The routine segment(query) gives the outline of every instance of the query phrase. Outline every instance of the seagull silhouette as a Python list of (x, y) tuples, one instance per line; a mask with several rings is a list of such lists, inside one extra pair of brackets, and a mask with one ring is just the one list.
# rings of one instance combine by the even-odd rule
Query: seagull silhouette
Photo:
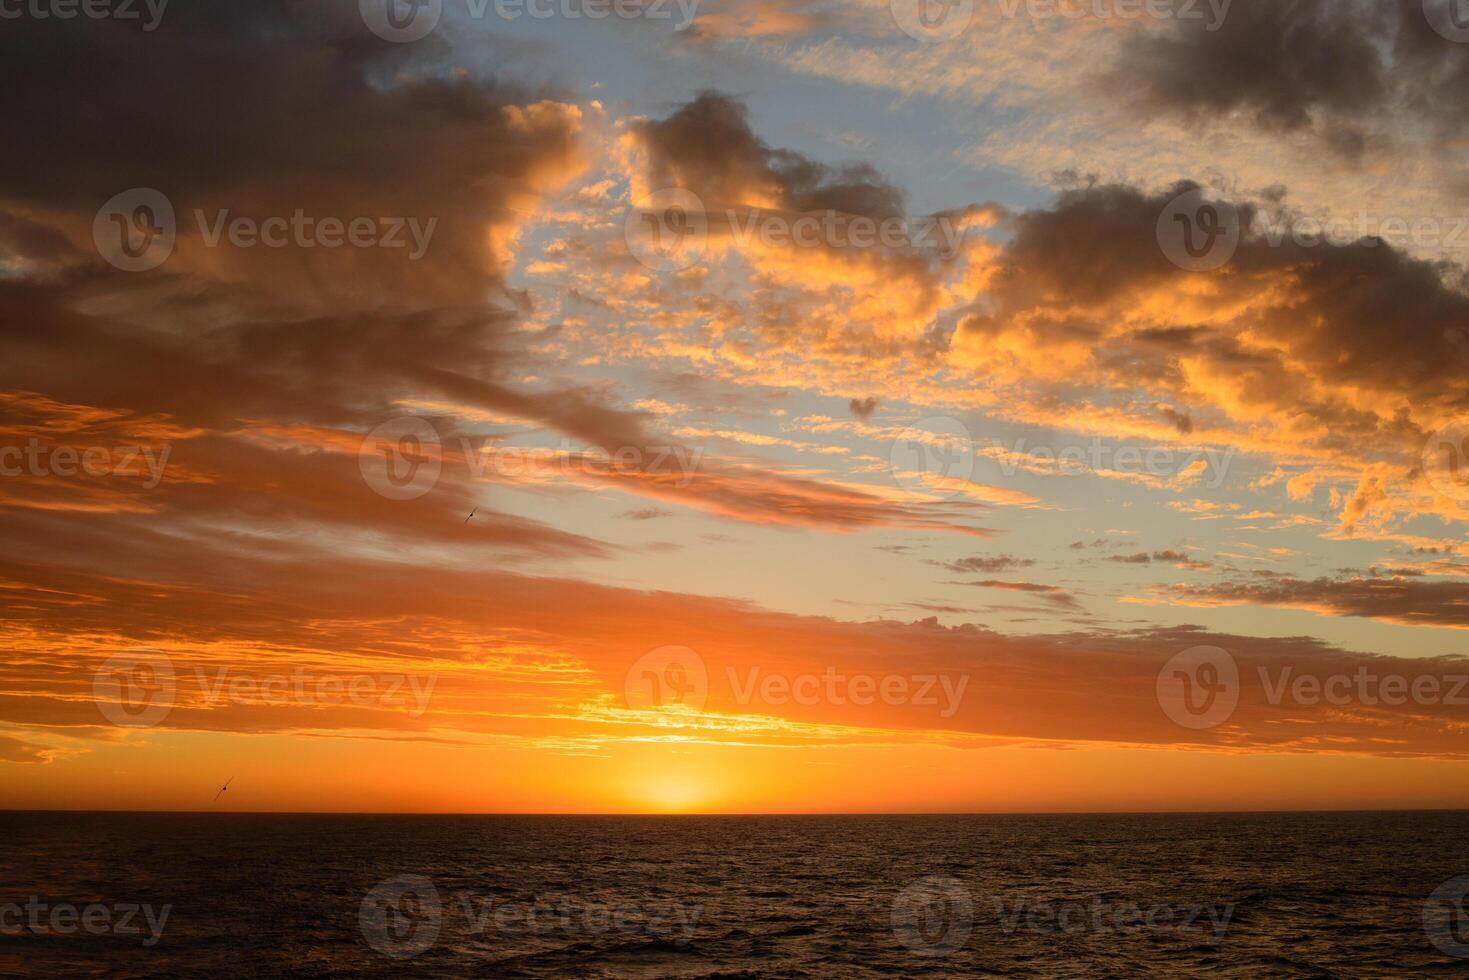
[(213, 802), (217, 802), (221, 795), (225, 793), (233, 779), (233, 777), (231, 777), (217, 793)]
[(477, 512), (477, 507), (471, 511), (471, 513), (466, 519), (464, 523), (467, 524), (474, 517)]

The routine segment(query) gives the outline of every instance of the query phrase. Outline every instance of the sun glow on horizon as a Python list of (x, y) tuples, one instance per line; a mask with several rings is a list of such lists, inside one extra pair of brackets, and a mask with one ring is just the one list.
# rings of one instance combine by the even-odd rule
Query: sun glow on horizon
[(635, 787), (637, 796), (647, 803), (648, 813), (702, 813), (714, 795), (708, 786), (680, 774), (670, 774), (662, 777), (653, 777)]

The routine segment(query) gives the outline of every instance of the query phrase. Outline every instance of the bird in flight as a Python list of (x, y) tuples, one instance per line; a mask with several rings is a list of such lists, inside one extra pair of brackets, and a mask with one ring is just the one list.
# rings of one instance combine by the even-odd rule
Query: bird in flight
[(477, 507), (471, 511), (471, 513), (466, 519), (464, 523), (468, 524), (470, 520), (474, 517), (477, 512)]
[(213, 800), (217, 802), (221, 795), (225, 793), (233, 780), (233, 776), (220, 788)]

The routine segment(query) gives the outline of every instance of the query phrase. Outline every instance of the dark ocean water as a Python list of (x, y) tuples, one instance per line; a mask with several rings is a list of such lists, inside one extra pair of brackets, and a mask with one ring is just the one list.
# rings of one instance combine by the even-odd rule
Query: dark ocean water
[(0, 813), (0, 975), (105, 976), (893, 977), (975, 975), (1082, 976), (1336, 976), (1469, 975), (1469, 813), (1397, 813), (1293, 815), (631, 818), (298, 816)]

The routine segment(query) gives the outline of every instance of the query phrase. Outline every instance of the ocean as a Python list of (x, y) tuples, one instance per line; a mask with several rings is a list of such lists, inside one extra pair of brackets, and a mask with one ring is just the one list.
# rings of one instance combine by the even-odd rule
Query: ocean
[(1469, 815), (1463, 812), (1209, 815), (638, 817), (153, 814), (0, 812), (0, 976), (67, 976), (907, 977), (912, 976), (1336, 976), (1469, 975)]

